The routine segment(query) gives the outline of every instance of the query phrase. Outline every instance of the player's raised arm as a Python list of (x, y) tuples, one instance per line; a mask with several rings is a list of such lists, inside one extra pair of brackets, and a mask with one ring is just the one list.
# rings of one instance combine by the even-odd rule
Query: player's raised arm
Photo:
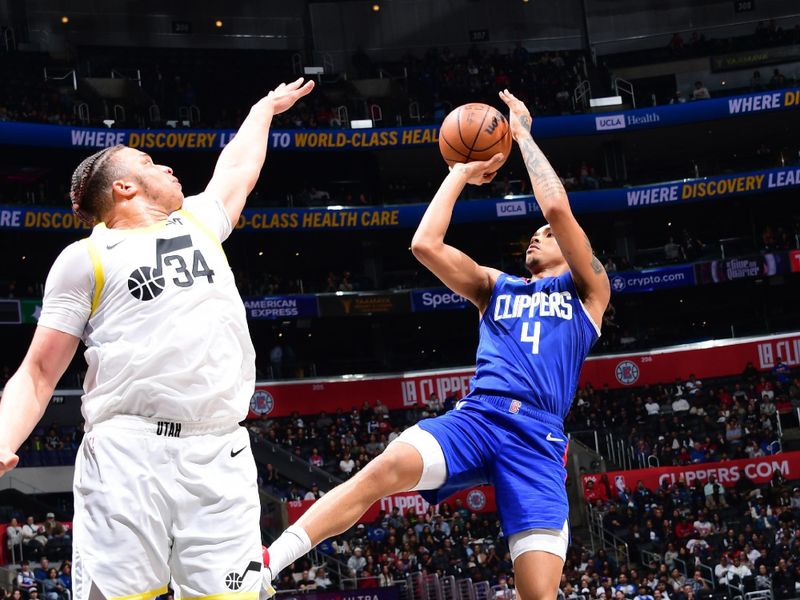
[(206, 189), (222, 200), (233, 225), (237, 223), (247, 197), (253, 189), (258, 179), (266, 157), (269, 129), (273, 116), (284, 112), (293, 106), (298, 99), (308, 94), (315, 87), (312, 80), (303, 83), (303, 78), (288, 84), (282, 83), (253, 106), (231, 142), (224, 148), (218, 160), (211, 180)]
[(43, 415), (56, 385), (71, 361), (78, 346), (79, 338), (70, 334), (40, 326), (36, 330), (28, 352), (21, 365), (5, 386), (0, 404), (0, 476), (17, 465), (18, 459), (16, 451), (32, 431)]
[(496, 277), (499, 271), (478, 265), (474, 260), (459, 250), (444, 243), (444, 238), (449, 225), (456, 200), (467, 183), (478, 185), (491, 181), (503, 159), (502, 154), (498, 154), (488, 161), (480, 161), (463, 164), (456, 164), (441, 185), (426, 211), (413, 237), (411, 248), (414, 256), (445, 284), (448, 288), (470, 300), (482, 313), (489, 301)]
[(535, 198), (556, 239), (569, 267), (575, 284), (583, 302), (595, 322), (599, 325), (610, 298), (610, 287), (608, 277), (601, 263), (594, 255), (588, 238), (572, 213), (566, 193), (560, 179), (531, 136), (531, 115), (523, 103), (506, 90), (499, 95), (510, 108), (510, 124), (512, 135), (519, 146), (531, 181)]

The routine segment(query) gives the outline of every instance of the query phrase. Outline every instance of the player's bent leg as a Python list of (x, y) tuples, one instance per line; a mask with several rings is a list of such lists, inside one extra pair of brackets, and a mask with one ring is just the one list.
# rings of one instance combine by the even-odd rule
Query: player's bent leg
[(371, 505), (385, 496), (417, 488), (423, 479), (430, 479), (430, 472), (442, 469), (436, 463), (432, 464), (426, 455), (431, 456), (426, 450), (432, 444), (441, 451), (434, 437), (415, 426), (408, 430), (408, 435), (403, 434), (386, 448), (383, 453), (367, 464), (365, 468), (349, 480), (327, 493), (319, 500), (297, 521), (296, 525), (305, 531), (313, 546), (330, 537), (342, 533), (355, 524)]
[(268, 559), (266, 579), (270, 580), (275, 577), (287, 566), (322, 541), (345, 531), (355, 524), (371, 505), (383, 497), (395, 493), (417, 489), (436, 489), (445, 483), (447, 472), (444, 454), (441, 447), (433, 435), (414, 425), (405, 431), (387, 447), (385, 451), (371, 462), (351, 479), (333, 489), (313, 504), (305, 514), (273, 543), (265, 554)]
[(509, 539), (509, 546), (513, 563), (518, 600), (553, 600), (556, 596), (564, 564), (568, 542), (568, 527), (566, 522), (562, 530), (548, 529), (531, 529), (511, 535)]

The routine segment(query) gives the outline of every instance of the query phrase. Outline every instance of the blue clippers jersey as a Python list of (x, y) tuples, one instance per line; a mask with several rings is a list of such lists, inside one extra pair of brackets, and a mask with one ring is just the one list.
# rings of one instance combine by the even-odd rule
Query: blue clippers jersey
[(472, 390), (494, 392), (522, 400), (530, 406), (564, 418), (568, 412), (577, 387), (580, 370), (588, 352), (599, 336), (599, 330), (585, 311), (569, 271), (557, 277), (550, 277), (531, 281), (503, 274), (498, 277), (488, 306), (480, 322), (476, 372), (472, 382)]

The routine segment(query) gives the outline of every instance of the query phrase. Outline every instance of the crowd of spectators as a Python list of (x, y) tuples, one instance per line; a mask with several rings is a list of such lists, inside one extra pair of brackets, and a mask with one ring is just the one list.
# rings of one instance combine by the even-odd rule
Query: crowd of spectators
[[(346, 480), (358, 472), (405, 429), (422, 419), (440, 414), (453, 407), (457, 399), (454, 395), (441, 400), (433, 393), (426, 401), (424, 407), (404, 410), (391, 411), (378, 399), (373, 406), (365, 401), (360, 409), (355, 408), (350, 411), (337, 410), (334, 414), (322, 413), (312, 416), (301, 416), (297, 414), (283, 418), (248, 421), (248, 426), (256, 443), (265, 442), (281, 446), (296, 456), (342, 480)], [(306, 489), (282, 477), (271, 464), (260, 466), (259, 475), (261, 483), (276, 495), (287, 500), (301, 500), (319, 496), (318, 490)]]
[[(451, 108), (467, 102), (494, 102), (496, 89), (514, 88), (536, 114), (565, 114), (583, 110), (583, 105), (574, 103), (573, 94), (579, 81), (590, 79), (595, 95), (611, 93), (610, 67), (641, 61), (684, 58), (797, 43), (800, 38), (800, 24), (784, 30), (773, 21), (759, 23), (751, 36), (707, 39), (700, 31), (686, 35), (676, 31), (666, 47), (607, 56), (595, 67), (578, 51), (531, 52), (520, 42), (507, 52), (487, 44), (472, 44), (464, 55), (445, 47), (430, 47), (420, 55), (409, 51), (397, 61), (375, 62), (361, 47), (355, 51), (347, 68), (355, 78), (374, 78), (386, 74), (399, 77), (403, 88), (403, 102), (394, 98), (342, 97), (335, 84), (330, 95), (322, 92), (299, 102), (295, 110), (274, 117), (276, 128), (347, 128), (346, 118), (365, 118), (364, 107), (376, 103), (381, 104), (386, 126), (400, 121), (440, 122)], [(187, 115), (179, 116), (179, 107), (199, 106), (200, 110), (191, 115), (193, 127), (237, 127), (248, 106), (235, 107), (219, 102), (217, 87), (209, 87), (203, 64), (234, 64), (238, 67), (219, 71), (231, 80), (225, 87), (236, 91), (235, 97), (253, 98), (258, 92), (244, 75), (250, 65), (259, 70), (270, 69), (274, 77), (291, 78), (289, 57), (277, 53), (265, 64), (241, 54), (232, 60), (222, 53), (217, 56), (198, 50), (193, 63), (191, 55), (140, 56), (134, 68), (141, 72), (140, 86), (161, 109), (161, 119), (151, 122), (148, 106), (139, 99), (127, 108), (130, 115), (137, 114), (140, 122), (119, 122), (113, 126), (162, 126), (175, 119), (180, 125)], [(11, 53), (3, 60), (8, 83), (0, 94), (0, 120), (74, 124), (81, 122), (75, 107), (83, 100), (73, 90), (51, 84), (30, 76), (30, 72), (40, 73), (47, 60), (43, 55)], [(82, 55), (78, 54), (77, 63), (95, 64), (96, 72), (110, 66), (127, 66), (123, 57), (103, 48), (102, 54)], [(784, 88), (790, 81), (776, 68), (770, 76), (754, 71), (750, 89)], [(703, 100), (712, 95), (699, 80), (690, 91), (676, 93), (669, 101)], [(58, 63), (62, 71), (73, 67), (72, 63)], [(97, 123), (111, 115), (92, 115)], [(347, 108), (347, 116), (339, 112), (339, 107)]]
[(18, 467), (31, 467), (69, 465), (74, 464), (78, 448), (83, 437), (83, 419), (76, 425), (62, 425), (55, 423), (46, 426), (38, 425), (29, 437), (22, 445), (17, 453), (20, 459)]
[(796, 597), (800, 591), (800, 489), (798, 481), (786, 481), (778, 470), (767, 484), (755, 485), (743, 471), (733, 486), (725, 487), (712, 475), (689, 486), (682, 477), (673, 482), (665, 481), (655, 490), (648, 489), (640, 480), (634, 489), (612, 489), (604, 475), (589, 479), (584, 490), (586, 502), (602, 520), (602, 527), (627, 545), (631, 564), (621, 566), (610, 556), (599, 557), (572, 549), (562, 581), (562, 591), (567, 598), (658, 598), (665, 600), (707, 598), (714, 592), (729, 597), (756, 590), (770, 590), (776, 600)]
[(654, 458), (660, 466), (692, 464), (740, 458), (752, 458), (772, 454), (780, 449), (777, 413), (790, 411), (800, 406), (800, 378), (780, 359), (771, 373), (760, 373), (750, 362), (739, 377), (704, 381), (691, 374), (688, 379), (677, 379), (672, 385), (657, 385), (622, 391), (605, 389), (598, 390), (588, 385), (578, 391), (566, 421), (567, 430), (573, 433), (603, 431), (623, 439), (633, 450), (635, 465), (647, 466)]
[(342, 565), (342, 580), (337, 581), (338, 574), (324, 565), (314, 565), (307, 556), (287, 567), (278, 577), (277, 590), (299, 589), (303, 590), (345, 587), (371, 588), (389, 586), (415, 573), (468, 578), (474, 582), (485, 581), (513, 586), (512, 562), (506, 541), (502, 534), (499, 519), (496, 513), (476, 513), (457, 500), (454, 504), (444, 503), (419, 514), (412, 508), (403, 513), (396, 507), (389, 513), (382, 511), (372, 523), (360, 523), (341, 535), (323, 542), (318, 548), (321, 553), (331, 556)]
[(10, 589), (0, 586), (0, 593), (3, 600), (72, 600), (72, 583), (71, 560), (64, 560), (57, 566), (51, 563), (46, 556), (42, 556), (37, 562), (33, 563), (27, 560), (22, 561), (16, 576)]
[(9, 556), (14, 558), (19, 567), (10, 589), (0, 586), (0, 593), (4, 599), (23, 600), (71, 600), (72, 594), (71, 566), (72, 550), (72, 536), (70, 524), (56, 520), (54, 512), (46, 513), (45, 519), (39, 523), (32, 514), (22, 521), (21, 517), (12, 517), (7, 525), (3, 542)]

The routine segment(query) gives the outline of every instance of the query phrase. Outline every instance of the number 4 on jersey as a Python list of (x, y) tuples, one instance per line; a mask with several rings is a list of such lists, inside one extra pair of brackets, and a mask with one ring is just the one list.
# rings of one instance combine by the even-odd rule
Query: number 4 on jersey
[(539, 350), (539, 346), (541, 323), (537, 321), (533, 323), (533, 334), (529, 334), (529, 322), (525, 321), (522, 325), (521, 338), (521, 342), (525, 342), (532, 343), (532, 354), (538, 354)]

